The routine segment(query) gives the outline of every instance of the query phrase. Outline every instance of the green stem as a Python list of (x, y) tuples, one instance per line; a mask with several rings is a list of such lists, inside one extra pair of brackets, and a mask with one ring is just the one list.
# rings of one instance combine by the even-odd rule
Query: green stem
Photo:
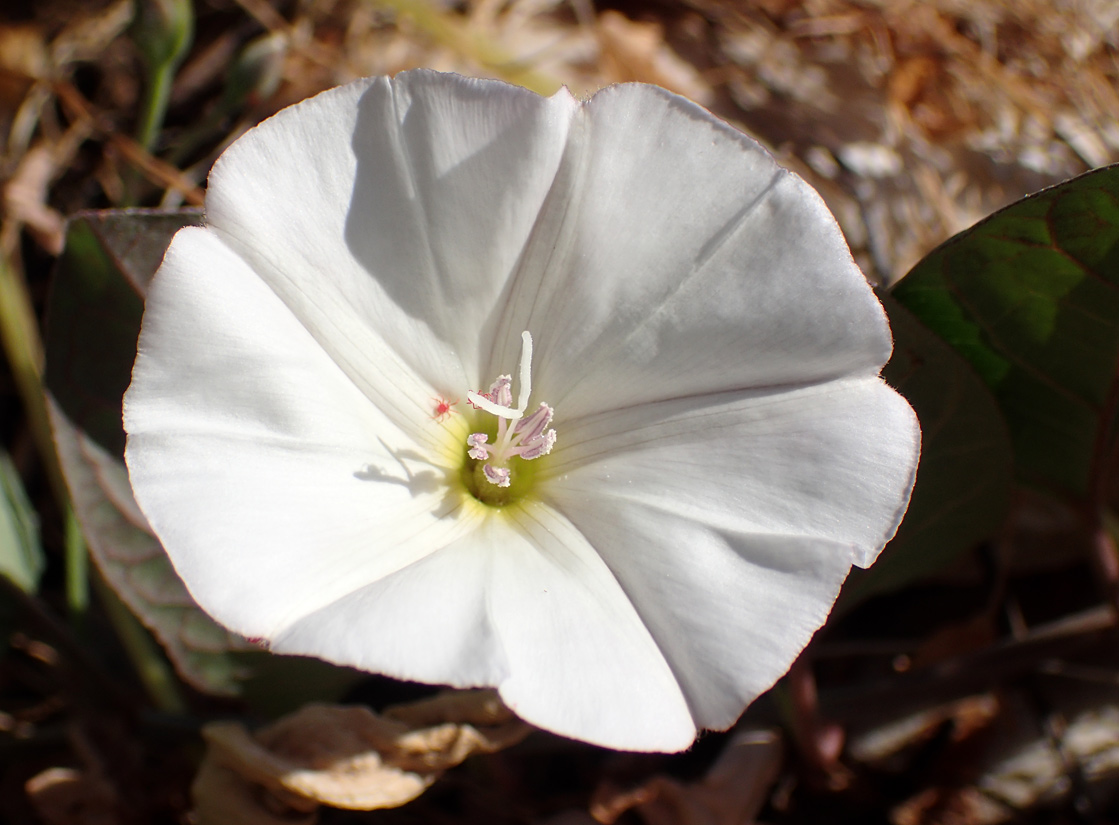
[[(150, 66), (135, 137), (136, 142), (147, 152), (151, 154), (161, 130), (168, 106), (177, 62), (174, 60)], [(124, 189), (123, 206), (132, 206), (140, 201), (139, 192), (144, 177), (133, 167), (126, 172), (124, 180)]]
[(0, 254), (0, 340), (10, 365), (27, 417), (30, 429), (47, 476), (54, 497), (63, 515), (66, 528), (66, 581), (67, 601), (72, 616), (77, 620), (83, 615), (88, 604), (87, 568), (83, 542), (73, 512), (68, 491), (55, 448), (42, 379), (44, 352), (37, 319), (25, 279), (5, 255)]
[(107, 583), (96, 573), (92, 578), (99, 598), (123, 646), (154, 706), (163, 712), (177, 714), (185, 713), (186, 704), (179, 690), (177, 680), (161, 651), (148, 632)]
[(65, 586), (67, 603), (71, 616), (80, 622), (87, 612), (89, 599), (88, 553), (83, 534), (72, 509), (68, 505), (64, 517), (65, 545)]
[(170, 61), (160, 64), (151, 66), (136, 133), (135, 139), (147, 152), (151, 153), (163, 123), (169, 103), (177, 61)]
[(37, 318), (24, 277), (4, 254), (0, 252), (0, 340), (14, 377), (15, 383), (26, 413), (32, 436), (41, 459), (53, 494), (63, 512), (69, 510), (69, 494), (58, 462), (42, 384), (43, 351)]
[[(0, 255), (0, 337), (28, 417), (30, 427), (56, 499), (63, 514), (65, 529), (66, 593), (68, 606), (75, 621), (80, 622), (88, 606), (89, 569), (87, 552), (80, 528), (73, 511), (53, 440), (42, 381), (43, 348), (38, 324), (24, 278), (4, 255)], [(110, 588), (93, 575), (102, 602), (123, 644), (156, 706), (169, 712), (180, 711), (185, 705), (176, 687), (175, 678), (147, 633)]]

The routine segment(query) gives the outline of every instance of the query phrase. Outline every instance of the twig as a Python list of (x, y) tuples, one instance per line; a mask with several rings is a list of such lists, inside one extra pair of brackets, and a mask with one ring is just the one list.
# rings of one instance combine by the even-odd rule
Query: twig
[(104, 136), (107, 140), (124, 158), (135, 166), (149, 181), (165, 188), (179, 191), (186, 202), (194, 206), (203, 206), (205, 194), (177, 168), (153, 156), (134, 140), (115, 131), (113, 127), (73, 85), (65, 81), (57, 81), (51, 87), (71, 118), (88, 121), (96, 132)]

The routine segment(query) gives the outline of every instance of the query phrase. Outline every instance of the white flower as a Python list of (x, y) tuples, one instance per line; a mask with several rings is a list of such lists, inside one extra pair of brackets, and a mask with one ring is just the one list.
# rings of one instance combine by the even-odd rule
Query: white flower
[(580, 103), (564, 90), (549, 99), (497, 82), (418, 71), (353, 83), (294, 106), (249, 132), (218, 160), (209, 180), (207, 226), (178, 233), (151, 288), (126, 410), (127, 460), (138, 501), (195, 599), (220, 622), (281, 652), (311, 655), (406, 679), (460, 686), (494, 685), (515, 712), (542, 728), (611, 747), (641, 750), (682, 750), (700, 728), (725, 728), (782, 674), (823, 621), (851, 565), (869, 565), (897, 528), (914, 478), (920, 432), (910, 407), (877, 377), (892, 348), (887, 322), (819, 196), (749, 139), (682, 98), (648, 85), (615, 85)]

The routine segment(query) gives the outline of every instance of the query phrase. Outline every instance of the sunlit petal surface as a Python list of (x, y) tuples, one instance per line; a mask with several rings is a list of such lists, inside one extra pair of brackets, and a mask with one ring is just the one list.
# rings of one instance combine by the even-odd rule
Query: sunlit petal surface
[(892, 345), (886, 320), (819, 197), (752, 141), (691, 103), (652, 86), (612, 86), (582, 104), (563, 91), (549, 99), (500, 83), (419, 71), (344, 86), (286, 110), (242, 137), (214, 166), (207, 198), (207, 227), (180, 232), (152, 286), (126, 408), (127, 458), (137, 499), (193, 595), (218, 620), (283, 652), (307, 654), (398, 677), (459, 686), (494, 685), (513, 710), (544, 729), (620, 749), (680, 750), (704, 727), (725, 728), (782, 674), (825, 619), (851, 564), (870, 565), (903, 516), (913, 480), (920, 436), (910, 407), (877, 377)]

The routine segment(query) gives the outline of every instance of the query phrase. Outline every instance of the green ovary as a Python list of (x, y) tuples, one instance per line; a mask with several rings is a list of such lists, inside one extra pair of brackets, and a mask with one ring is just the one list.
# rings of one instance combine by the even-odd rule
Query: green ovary
[[(498, 487), (487, 480), (483, 472), (485, 462), (469, 457), (464, 449), (460, 478), (468, 493), (478, 501), (492, 507), (502, 507), (515, 503), (529, 495), (535, 486), (537, 476), (547, 456), (529, 461), (514, 457), (509, 460), (508, 466), (511, 471), (509, 487)], [(495, 437), (491, 433), (491, 440)]]

